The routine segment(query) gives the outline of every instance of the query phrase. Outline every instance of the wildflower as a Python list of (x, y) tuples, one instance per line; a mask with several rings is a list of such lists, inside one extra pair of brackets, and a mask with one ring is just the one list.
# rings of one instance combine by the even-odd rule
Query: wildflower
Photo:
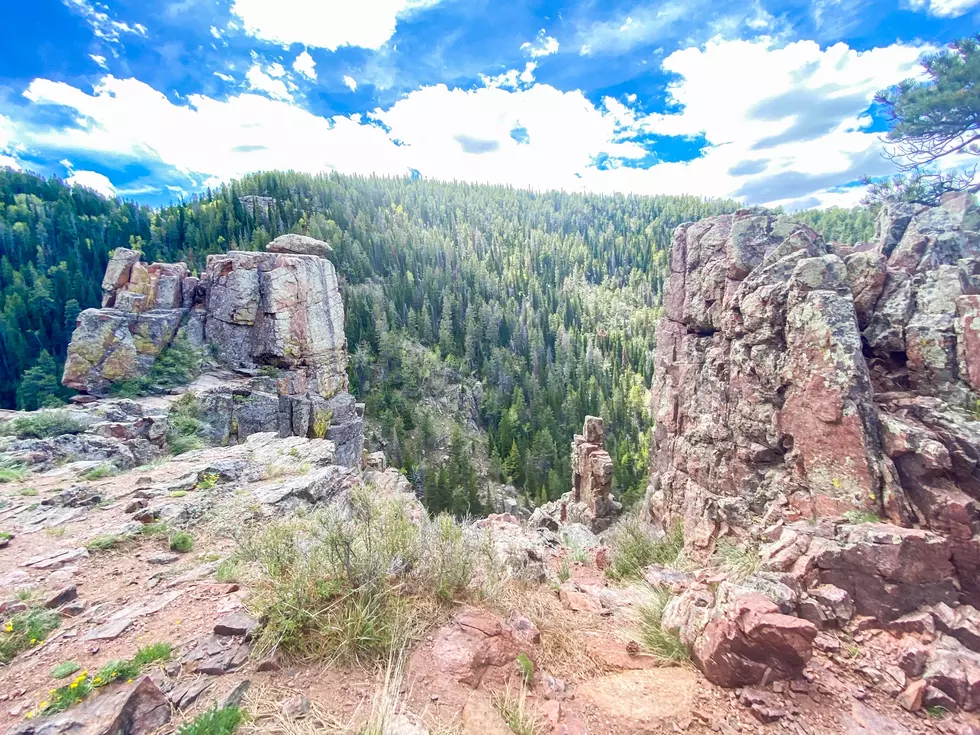
[(78, 687), (79, 683), (78, 681), (73, 681), (70, 685), (70, 689), (75, 689)]
[(131, 684), (133, 681), (133, 679), (129, 678), (126, 683), (129, 684)]
[(30, 645), (35, 646), (33, 645), (37, 645), (39, 641), (38, 640), (37, 638), (31, 638), (30, 641)]
[(174, 621), (176, 625), (177, 625), (181, 624), (181, 620), (179, 619), (178, 619)]
[(93, 681), (93, 683), (97, 685), (98, 684), (101, 682), (101, 677), (97, 676), (96, 676)]
[(5, 631), (9, 633), (13, 631), (13, 624), (9, 621), (5, 626)]
[(33, 718), (34, 714), (35, 713), (28, 711), (25, 716), (28, 720), (29, 719)]
[(47, 708), (49, 703), (46, 701), (42, 701), (39, 706), (39, 708), (43, 710)]

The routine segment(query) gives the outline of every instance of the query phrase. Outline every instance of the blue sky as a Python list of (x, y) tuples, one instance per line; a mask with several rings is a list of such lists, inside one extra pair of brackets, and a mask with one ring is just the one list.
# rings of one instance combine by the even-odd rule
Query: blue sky
[(150, 203), (163, 203), (255, 170), (284, 169), (392, 174), (499, 183), (542, 189), (733, 196), (751, 204), (781, 204), (790, 207), (854, 203), (860, 197), (859, 176), (889, 174), (879, 141), (882, 125), (870, 103), (876, 90), (919, 73), (919, 56), (980, 28), (980, 0), (597, 0), (501, 3), (476, 0), (36, 0), (6, 7), (0, 70), (0, 164), (61, 176), (75, 184)]

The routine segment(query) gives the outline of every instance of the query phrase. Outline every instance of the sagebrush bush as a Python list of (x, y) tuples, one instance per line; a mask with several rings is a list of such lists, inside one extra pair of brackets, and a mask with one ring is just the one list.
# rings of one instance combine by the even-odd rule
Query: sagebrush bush
[(266, 622), (259, 645), (265, 649), (276, 647), (290, 654), (357, 659), (391, 655), (428, 626), (428, 614), (466, 591), (472, 578), (477, 551), (464, 536), (461, 528), (449, 515), (411, 521), (400, 501), (373, 497), (366, 490), (355, 492), (348, 506), (330, 506), (306, 518), (277, 521), (243, 543), (241, 558), (254, 564), (258, 574), (254, 604)]
[(14, 435), (19, 438), (46, 438), (69, 434), (79, 434), (85, 432), (87, 424), (70, 410), (62, 409), (43, 409), (13, 418), (0, 426), (0, 433)]
[(675, 525), (668, 533), (662, 534), (640, 520), (634, 515), (626, 518), (613, 529), (609, 536), (611, 551), (610, 564), (606, 571), (607, 576), (615, 580), (641, 579), (645, 567), (655, 564), (667, 566), (675, 565), (682, 557), (684, 545), (683, 529), (680, 524)]
[(192, 534), (184, 531), (178, 531), (171, 536), (169, 542), (169, 548), (173, 551), (181, 553), (186, 553), (192, 550), (194, 545), (194, 538)]

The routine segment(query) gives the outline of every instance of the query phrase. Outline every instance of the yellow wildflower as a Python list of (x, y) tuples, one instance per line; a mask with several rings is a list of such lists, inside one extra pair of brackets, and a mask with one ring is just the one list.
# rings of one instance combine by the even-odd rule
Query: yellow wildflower
[(13, 627), (12, 623), (8, 622), (5, 627), (5, 631), (7, 632), (11, 632), (13, 631)]
[(70, 689), (75, 689), (78, 687), (79, 683), (78, 681), (73, 681), (70, 685)]
[(34, 714), (33, 712), (27, 712), (25, 716), (28, 720), (29, 719), (33, 718)]
[(43, 709), (47, 708), (49, 703), (46, 701), (42, 701), (39, 706), (39, 708), (43, 710)]

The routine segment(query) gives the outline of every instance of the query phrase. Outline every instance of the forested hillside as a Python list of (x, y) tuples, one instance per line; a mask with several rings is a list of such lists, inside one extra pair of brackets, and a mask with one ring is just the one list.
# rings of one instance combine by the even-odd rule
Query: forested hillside
[[(513, 482), (535, 498), (555, 497), (568, 488), (570, 439), (587, 414), (602, 414), (609, 428), (606, 445), (615, 461), (615, 487), (620, 493), (635, 492), (644, 484), (649, 423), (646, 407), (655, 335), (671, 232), (678, 223), (736, 209), (736, 201), (706, 201), (696, 197), (645, 197), (539, 193), (459, 183), (288, 173), (259, 173), (184, 203), (155, 210), (128, 202), (108, 201), (88, 191), (4, 169), (0, 181), (0, 406), (31, 408), (61, 396), (57, 381), (77, 311), (98, 304), (102, 274), (110, 252), (121, 245), (141, 249), (147, 262), (184, 260), (200, 269), (207, 255), (231, 249), (259, 250), (274, 236), (292, 230), (330, 242), (345, 285), (352, 391), (365, 400), (387, 437), (389, 457), (425, 483), (437, 509), (460, 483), (473, 482), (472, 469), (454, 446), (441, 467), (419, 466), (433, 439), (431, 412), (420, 398), (434, 372), (479, 379), (479, 421), (489, 434), (487, 458), (492, 476)], [(855, 211), (808, 214), (809, 221), (835, 239), (865, 238), (871, 219)]]

